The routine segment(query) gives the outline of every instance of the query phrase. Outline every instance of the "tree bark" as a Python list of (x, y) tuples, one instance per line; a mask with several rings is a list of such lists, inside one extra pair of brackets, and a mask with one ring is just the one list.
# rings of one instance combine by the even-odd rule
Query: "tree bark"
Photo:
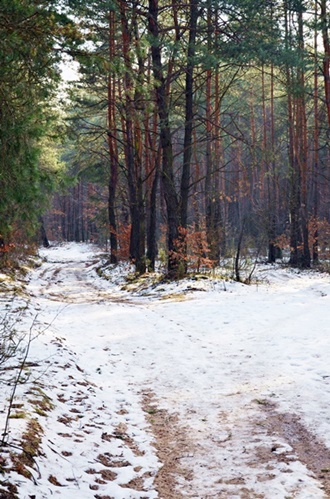
[(161, 177), (162, 181), (167, 213), (167, 230), (168, 268), (168, 275), (172, 278), (176, 278), (178, 274), (180, 260), (177, 249), (177, 243), (179, 231), (179, 204), (175, 188), (173, 166), (173, 155), (172, 140), (169, 119), (169, 109), (166, 88), (166, 80), (163, 73), (161, 43), (158, 22), (158, 14), (159, 12), (157, 0), (149, 0), (149, 19), (148, 26), (149, 32), (152, 38), (151, 48), (153, 73), (155, 82), (155, 88), (157, 108), (159, 117), (160, 137), (162, 152), (162, 166)]
[(319, 235), (318, 229), (319, 219), (318, 221), (319, 213), (319, 184), (318, 180), (319, 160), (319, 117), (318, 94), (318, 54), (317, 25), (318, 3), (315, 1), (315, 17), (314, 40), (314, 93), (313, 97), (314, 111), (314, 141), (312, 182), (313, 194), (313, 216), (314, 226), (312, 252), (312, 258), (313, 264), (318, 264), (319, 260), (319, 245), (318, 241)]
[[(110, 172), (108, 188), (108, 215), (110, 230), (110, 262), (116, 264), (118, 260), (118, 250), (117, 227), (116, 213), (115, 210), (116, 194), (118, 179), (118, 152), (116, 144), (115, 108), (115, 84), (114, 79), (109, 70), (108, 81), (108, 146), (110, 165)], [(109, 57), (110, 61), (113, 59), (115, 50), (114, 49), (115, 15), (112, 10), (109, 15)]]
[(327, 113), (328, 127), (328, 135), (330, 132), (330, 51), (329, 28), (329, 13), (327, 10), (327, 0), (320, 0), (321, 13), (320, 14), (322, 30), (322, 35), (324, 52), (323, 61), (323, 72), (325, 95), (325, 100)]
[(127, 172), (130, 211), (131, 219), (130, 257), (136, 268), (136, 272), (140, 274), (145, 272), (144, 236), (145, 232), (145, 220), (143, 196), (142, 190), (141, 161), (141, 140), (140, 127), (137, 121), (135, 114), (132, 76), (132, 67), (130, 57), (130, 49), (131, 39), (126, 14), (126, 2), (120, 0), (120, 13), (122, 29), (123, 55), (125, 67), (124, 80), (125, 117), (124, 122), (125, 148), (125, 156)]
[(194, 113), (193, 110), (194, 84), (193, 86), (195, 60), (197, 23), (198, 17), (198, 6), (199, 2), (196, 0), (191, 0), (190, 5), (189, 39), (188, 43), (186, 72), (185, 85), (185, 125), (184, 140), (183, 163), (181, 182), (181, 227), (187, 228), (188, 207), (190, 180), (190, 174), (192, 151), (192, 142), (193, 120)]

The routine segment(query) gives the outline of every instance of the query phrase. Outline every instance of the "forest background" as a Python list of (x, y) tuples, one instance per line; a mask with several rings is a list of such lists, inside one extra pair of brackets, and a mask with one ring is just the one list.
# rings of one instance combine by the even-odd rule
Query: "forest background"
[[(50, 240), (91, 241), (109, 245), (109, 260), (114, 264), (121, 259), (131, 259), (138, 274), (154, 269), (156, 260), (160, 258), (169, 277), (178, 278), (191, 269), (212, 268), (234, 254), (238, 278), (238, 260), (243, 253), (252, 258), (263, 254), (271, 263), (286, 253), (291, 266), (307, 268), (329, 259), (330, 215), (329, 209), (330, 74), (329, 7), (327, 0), (227, 0), (184, 1), (178, 0), (121, 1), (93, 0), (0, 0), (0, 249), (2, 266), (9, 266), (33, 244)], [(77, 72), (75, 82), (63, 82), (63, 65), (74, 61)]]

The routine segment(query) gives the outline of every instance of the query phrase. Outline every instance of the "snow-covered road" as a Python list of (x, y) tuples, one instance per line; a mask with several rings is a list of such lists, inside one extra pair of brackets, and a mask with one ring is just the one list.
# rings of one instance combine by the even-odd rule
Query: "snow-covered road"
[[(96, 275), (95, 266), (99, 256), (93, 246), (70, 244), (42, 250), (48, 261), (33, 273), (27, 290), (31, 295), (30, 316), (38, 315), (39, 324), (51, 324), (31, 345), (30, 361), (39, 364), (31, 372), (29, 382), (19, 387), (17, 399), (40, 423), (43, 429), (42, 452), (31, 470), (33, 481), (11, 471), (9, 480), (18, 486), (19, 499), (60, 497), (64, 499), (145, 499), (212, 498), (319, 499), (329, 497), (330, 450), (330, 278), (326, 275), (262, 267), (263, 281), (257, 285), (203, 281), (193, 284), (202, 290), (189, 291), (190, 282), (166, 284), (133, 295)], [(53, 407), (46, 415), (34, 414), (31, 387), (42, 389), (44, 395), (52, 399)], [(14, 418), (10, 425), (12, 442), (17, 442), (22, 421)]]

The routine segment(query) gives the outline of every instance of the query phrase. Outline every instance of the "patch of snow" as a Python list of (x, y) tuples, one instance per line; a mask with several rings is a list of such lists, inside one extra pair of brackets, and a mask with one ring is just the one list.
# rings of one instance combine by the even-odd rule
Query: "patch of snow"
[[(194, 445), (193, 453), (182, 456), (181, 464), (193, 471), (191, 481), (178, 476), (178, 490), (187, 497), (212, 497), (235, 498), (248, 497), (318, 499), (325, 498), (321, 483), (280, 434), (271, 434), (266, 428), (267, 415), (263, 409), (264, 401), (276, 404), (278, 413), (296, 414), (309, 431), (330, 448), (330, 380), (328, 326), (330, 319), (330, 279), (328, 275), (312, 272), (297, 272), (279, 266), (261, 265), (257, 267), (257, 283), (249, 286), (220, 278), (155, 283), (151, 278), (129, 288), (124, 278), (131, 269), (127, 266), (109, 267), (103, 280), (96, 272), (104, 255), (93, 245), (72, 243), (41, 250), (45, 263), (31, 275), (28, 291), (32, 297), (25, 328), (37, 313), (42, 332), (32, 343), (29, 361), (39, 364), (30, 370), (29, 382), (17, 388), (17, 400), (23, 400), (25, 409), (38, 419), (44, 430), (42, 453), (37, 459), (38, 467), (32, 471), (36, 483), (12, 472), (8, 479), (18, 485), (20, 499), (36, 494), (39, 499), (55, 495), (65, 499), (74, 497), (91, 498), (104, 494), (117, 499), (159, 497), (153, 480), (162, 465), (157, 458), (150, 426), (142, 407), (142, 395), (145, 390), (154, 393), (159, 407), (177, 415)], [(28, 393), (31, 386), (40, 386), (56, 407), (44, 416), (37, 415)], [(10, 420), (10, 442), (18, 443), (23, 420)], [(11, 387), (1, 392), (2, 409), (0, 423), (3, 428)], [(54, 476), (60, 485), (53, 484), (49, 476)]]

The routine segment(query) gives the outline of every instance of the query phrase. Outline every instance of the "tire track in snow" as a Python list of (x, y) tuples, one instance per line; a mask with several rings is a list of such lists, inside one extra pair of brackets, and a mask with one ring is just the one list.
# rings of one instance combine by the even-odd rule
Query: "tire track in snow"
[[(269, 435), (275, 438), (279, 438), (291, 447), (298, 460), (305, 464), (308, 469), (314, 474), (321, 483), (326, 497), (330, 498), (330, 449), (323, 444), (320, 440), (303, 425), (301, 420), (298, 415), (290, 413), (280, 413), (275, 403), (266, 400), (261, 406), (265, 413), (266, 417), (265, 426)], [(268, 449), (268, 459), (266, 453), (266, 459), (270, 460), (269, 452), (277, 454), (279, 458), (285, 462), (288, 458), (281, 451), (278, 455), (278, 449), (282, 449), (280, 445), (274, 444), (271, 449)], [(292, 452), (290, 452), (291, 456), (289, 459), (292, 461)]]

